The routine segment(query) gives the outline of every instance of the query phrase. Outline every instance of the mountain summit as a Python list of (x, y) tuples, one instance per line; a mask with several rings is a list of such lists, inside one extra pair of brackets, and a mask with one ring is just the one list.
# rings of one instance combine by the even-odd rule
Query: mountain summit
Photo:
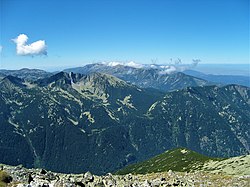
[(212, 84), (202, 79), (187, 75), (181, 72), (175, 71), (168, 71), (167, 66), (162, 66), (150, 65), (139, 67), (122, 65), (120, 64), (109, 65), (107, 64), (98, 63), (96, 64), (90, 64), (83, 67), (67, 69), (63, 71), (67, 72), (71, 72), (85, 74), (96, 72), (99, 72), (109, 74), (119, 78), (125, 81), (143, 88), (153, 88), (158, 89), (164, 91), (169, 91), (174, 90), (181, 89), (192, 86), (202, 86)]

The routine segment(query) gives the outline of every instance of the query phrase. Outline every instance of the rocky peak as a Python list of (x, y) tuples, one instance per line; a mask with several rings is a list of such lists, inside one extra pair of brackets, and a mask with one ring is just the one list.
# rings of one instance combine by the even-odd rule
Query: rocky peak
[(91, 85), (96, 86), (106, 86), (117, 87), (121, 87), (125, 86), (130, 87), (130, 85), (126, 83), (126, 82), (111, 75), (95, 72), (97, 73), (92, 73), (85, 76), (79, 81), (82, 82), (93, 84)]
[(78, 74), (62, 72), (60, 72), (47, 78), (41, 79), (35, 82), (40, 86), (46, 86), (54, 84), (52, 85), (54, 86), (70, 85), (74, 82), (78, 81), (82, 76), (83, 75)]

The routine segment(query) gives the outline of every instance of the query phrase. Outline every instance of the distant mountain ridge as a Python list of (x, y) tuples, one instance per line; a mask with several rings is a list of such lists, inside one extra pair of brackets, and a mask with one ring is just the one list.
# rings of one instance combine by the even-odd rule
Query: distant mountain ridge
[(83, 67), (67, 69), (63, 70), (68, 73), (71, 72), (85, 74), (96, 72), (105, 73), (112, 75), (132, 84), (136, 85), (143, 88), (153, 88), (158, 89), (162, 91), (169, 91), (174, 90), (181, 89), (192, 86), (200, 86), (211, 85), (211, 83), (202, 79), (187, 75), (181, 72), (177, 72), (167, 73), (165, 69), (151, 68), (150, 67), (144, 68), (136, 68), (134, 67), (121, 65), (109, 66), (105, 64), (101, 64), (97, 63), (98, 64), (89, 64)]
[(24, 79), (31, 81), (41, 79), (48, 77), (52, 75), (52, 73), (47, 72), (43, 70), (38, 69), (34, 69), (22, 68), (24, 69), (16, 70), (8, 70), (0, 69), (0, 78), (2, 75), (2, 77), (10, 75), (13, 76)]
[[(224, 75), (218, 75), (206, 74), (192, 70), (185, 70), (185, 68), (171, 68), (171, 65), (155, 65), (153, 64), (149, 65), (131, 64), (128, 66), (122, 64), (112, 63), (111, 65), (102, 63), (97, 63), (95, 64), (88, 64), (82, 67), (78, 67), (63, 70), (66, 72), (72, 72), (82, 74), (87, 74), (97, 72), (109, 74), (119, 78), (133, 84), (143, 88), (151, 88), (158, 89), (162, 91), (169, 91), (181, 89), (188, 87), (201, 86), (214, 85), (218, 85), (237, 84), (250, 87), (250, 76)], [(10, 75), (31, 81), (37, 81), (35, 80), (46, 78), (59, 72), (55, 72), (51, 73), (43, 70), (23, 68), (19, 70), (6, 70), (0, 69), (0, 80), (6, 76)]]
[(197, 71), (191, 70), (187, 70), (182, 73), (196, 77), (209, 81), (220, 84), (236, 84), (250, 87), (250, 73), (249, 76), (233, 75), (221, 75), (205, 74)]

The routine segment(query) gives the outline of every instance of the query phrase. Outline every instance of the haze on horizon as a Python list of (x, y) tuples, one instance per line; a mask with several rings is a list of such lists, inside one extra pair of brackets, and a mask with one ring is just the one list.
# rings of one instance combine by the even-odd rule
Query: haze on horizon
[(147, 64), (152, 63), (152, 59), (157, 59), (156, 63), (162, 64), (169, 63), (171, 58), (176, 59), (181, 58), (184, 63), (192, 63), (192, 59), (201, 59), (203, 64), (249, 64), (249, 0), (223, 0), (219, 1), (213, 0), (206, 0), (202, 1), (194, 0), (187, 1), (175, 0), (124, 1), (107, 0), (101, 1), (96, 0), (90, 1), (73, 1), (65, 0), (59, 1), (43, 0), (0, 0), (0, 54), (0, 69), (11, 69), (32, 68), (53, 69), (65, 67), (83, 66), (85, 64), (106, 61), (113, 61), (126, 62), (133, 61), (140, 64)]

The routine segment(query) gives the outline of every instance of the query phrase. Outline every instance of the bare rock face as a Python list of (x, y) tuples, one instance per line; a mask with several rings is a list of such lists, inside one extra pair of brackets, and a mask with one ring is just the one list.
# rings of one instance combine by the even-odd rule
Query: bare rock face
[(176, 172), (172, 171), (170, 172), (154, 173), (142, 175), (134, 175), (130, 174), (124, 175), (114, 175), (110, 173), (103, 176), (94, 175), (89, 172), (82, 174), (68, 174), (56, 173), (39, 169), (27, 169), (20, 166), (11, 166), (3, 165), (2, 169), (11, 176), (14, 180), (7, 186), (24, 187), (140, 187), (181, 186), (224, 186), (247, 186), (250, 181), (250, 175), (237, 176), (233, 176), (218, 174), (201, 172), (201, 171), (192, 173)]

